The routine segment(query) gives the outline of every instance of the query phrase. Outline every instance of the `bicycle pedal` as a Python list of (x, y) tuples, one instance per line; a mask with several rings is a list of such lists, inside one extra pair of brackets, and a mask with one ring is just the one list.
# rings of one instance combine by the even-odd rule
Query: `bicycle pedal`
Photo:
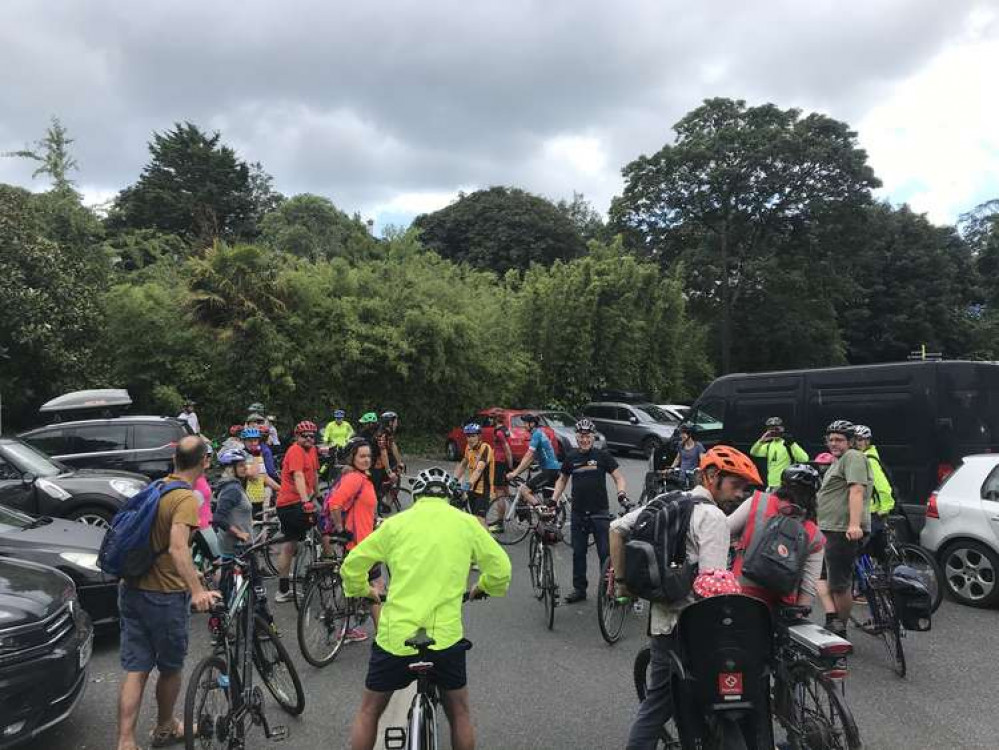
[(267, 738), (273, 742), (282, 742), (288, 738), (289, 734), (288, 730), (286, 726), (272, 726), (267, 733)]

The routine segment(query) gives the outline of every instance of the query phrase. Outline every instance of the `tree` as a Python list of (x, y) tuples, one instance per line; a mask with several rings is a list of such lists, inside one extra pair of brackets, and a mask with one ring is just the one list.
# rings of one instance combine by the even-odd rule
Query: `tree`
[(341, 211), (327, 198), (309, 194), (299, 194), (285, 201), (266, 215), (261, 223), (261, 242), (274, 249), (289, 253), (298, 257), (316, 261), (341, 257), (359, 260), (372, 257), (375, 253), (377, 244), (363, 223)]
[(462, 196), (453, 204), (434, 213), (418, 216), (412, 225), (421, 231), (421, 242), (445, 258), (502, 273), (512, 269), (527, 269), (533, 262), (548, 266), (557, 260), (568, 260), (585, 254), (585, 245), (571, 219), (546, 200), (515, 188), (494, 187)]
[(68, 137), (68, 132), (57, 117), (53, 116), (44, 137), (34, 144), (34, 148), (28, 147), (18, 151), (5, 153), (4, 156), (29, 159), (40, 163), (31, 176), (47, 175), (52, 179), (53, 189), (59, 192), (74, 192), (74, 182), (68, 176), (72, 170), (79, 170), (78, 162), (70, 155), (69, 146), (75, 141)]
[(593, 240), (606, 240), (606, 227), (602, 216), (593, 207), (583, 194), (574, 191), (572, 201), (562, 199), (556, 205), (557, 210), (568, 218), (576, 228), (582, 238), (586, 242)]
[(187, 121), (162, 134), (155, 132), (149, 146), (151, 160), (136, 183), (120, 192), (108, 220), (109, 226), (118, 231), (130, 229), (154, 229), (167, 234), (175, 234), (190, 240), (204, 240), (252, 235), (261, 187), (259, 178), (255, 190), (249, 166), (238, 158), (234, 150), (222, 144), (220, 133), (207, 134)]
[(856, 146), (856, 135), (846, 124), (816, 113), (801, 117), (799, 109), (782, 110), (772, 104), (748, 108), (742, 100), (710, 99), (675, 124), (676, 141), (651, 156), (641, 156), (624, 168), (625, 190), (611, 205), (611, 222), (636, 248), (667, 264), (683, 258), (697, 284), (696, 293), (707, 299), (719, 321), (721, 370), (728, 373), (732, 365), (734, 314), (741, 294), (764, 283), (762, 272), (782, 246), (786, 238), (831, 204), (868, 202), (871, 189), (880, 184), (866, 161), (866, 153)]

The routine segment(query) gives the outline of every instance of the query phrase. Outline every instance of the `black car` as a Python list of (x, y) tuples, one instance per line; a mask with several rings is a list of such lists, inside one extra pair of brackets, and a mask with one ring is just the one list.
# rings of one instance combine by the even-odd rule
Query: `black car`
[(59, 517), (105, 527), (123, 503), (149, 483), (145, 476), (133, 473), (110, 471), (74, 470), (50, 458), (24, 442), (8, 438), (0, 440), (0, 503), (30, 515)]
[(97, 566), (97, 556), (105, 533), (103, 529), (88, 525), (44, 516), (33, 517), (0, 504), (0, 557), (31, 561), (58, 569), (69, 576), (75, 584), (81, 604), (97, 627), (113, 625), (117, 620), (117, 579), (103, 573)]
[(153, 479), (161, 478), (171, 472), (176, 443), (191, 432), (185, 421), (171, 417), (143, 416), (121, 417), (55, 423), (21, 433), (18, 437), (50, 456), (69, 466), (79, 468), (121, 470), (136, 472)]
[(87, 681), (87, 668), (93, 648), (93, 627), (87, 614), (79, 604), (72, 580), (58, 570), (27, 562), (0, 558), (0, 750), (25, 741), (66, 719), (81, 700)]

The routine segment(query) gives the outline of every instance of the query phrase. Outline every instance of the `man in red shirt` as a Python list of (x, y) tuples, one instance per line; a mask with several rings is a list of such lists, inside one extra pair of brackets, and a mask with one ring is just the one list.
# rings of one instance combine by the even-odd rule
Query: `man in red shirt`
[(295, 443), (286, 451), (282, 464), (281, 482), (276, 501), (278, 517), (283, 536), (289, 540), (283, 547), (278, 558), (279, 591), (275, 598), (278, 603), (292, 601), (293, 595), (290, 589), (289, 573), (297, 548), (297, 542), (302, 540), (314, 522), (315, 508), (311, 500), (316, 490), (319, 465), (319, 455), (315, 445), (318, 428), (312, 421), (302, 421), (295, 428)]

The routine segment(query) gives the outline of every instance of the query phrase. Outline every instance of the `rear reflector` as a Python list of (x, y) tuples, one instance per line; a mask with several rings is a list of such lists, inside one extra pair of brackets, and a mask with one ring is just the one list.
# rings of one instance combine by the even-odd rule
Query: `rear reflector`
[(844, 640), (842, 643), (834, 643), (822, 646), (821, 655), (827, 657), (839, 657), (851, 654), (852, 652), (852, 644)]
[(932, 493), (929, 499), (926, 507), (925, 516), (928, 519), (940, 519), (937, 500), (937, 493)]

